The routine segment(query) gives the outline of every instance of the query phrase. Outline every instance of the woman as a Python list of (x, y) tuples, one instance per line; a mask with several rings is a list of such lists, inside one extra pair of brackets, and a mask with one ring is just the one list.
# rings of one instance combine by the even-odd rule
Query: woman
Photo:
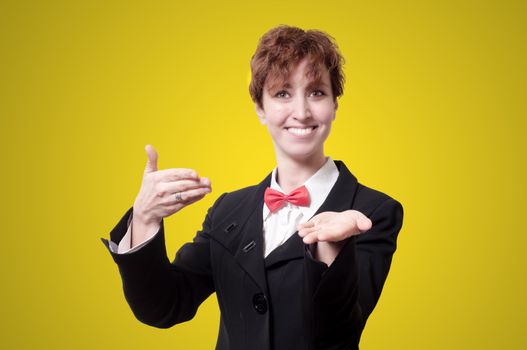
[(250, 91), (259, 119), (271, 134), (278, 166), (260, 184), (221, 195), (207, 213), (202, 229), (191, 242), (183, 245), (172, 264), (166, 255), (162, 220), (211, 192), (211, 182), (190, 169), (157, 170), (157, 154), (151, 146), (146, 147), (148, 160), (141, 188), (133, 206), (111, 232), (111, 242), (104, 240), (120, 270), (126, 298), (138, 320), (156, 327), (167, 327), (192, 319), (199, 305), (212, 293), (216, 292), (221, 312), (217, 349), (357, 349), (362, 330), (380, 295), (396, 245), (396, 238), (402, 224), (402, 207), (397, 201), (382, 193), (359, 184), (343, 163), (324, 156), (324, 143), (330, 132), (338, 105), (337, 99), (343, 92), (342, 59), (334, 42), (327, 34), (280, 25), (263, 35), (251, 62), (252, 77)]

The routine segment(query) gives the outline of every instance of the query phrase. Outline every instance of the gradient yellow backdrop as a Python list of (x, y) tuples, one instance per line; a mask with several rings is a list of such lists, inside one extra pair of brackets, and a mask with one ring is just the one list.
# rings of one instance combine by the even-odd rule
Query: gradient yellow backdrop
[(248, 63), (260, 36), (268, 29), (281, 23), (325, 30), (335, 37), (347, 61), (345, 90), (326, 152), (345, 162), (362, 183), (381, 190), (403, 202), (406, 217), (392, 268), (379, 304), (369, 320), (361, 342), (361, 349), (523, 349), (527, 348), (526, 215), (526, 63), (527, 7), (525, 1), (274, 1), (248, 2), (180, 1), (0, 1), (0, 98), (2, 215), (0, 313), (0, 347), (4, 349), (213, 349), (216, 340), (219, 313), (215, 296), (206, 301), (193, 321), (162, 331), (136, 322), (124, 299), (117, 268), (99, 240), (107, 234), (136, 197), (145, 163), (144, 145), (151, 142), (159, 151), (160, 167), (191, 167), (212, 180), (213, 194), (167, 220), (167, 247), (170, 256), (199, 229), (206, 210), (221, 193), (258, 182), (275, 166), (267, 131), (258, 122), (247, 91)]

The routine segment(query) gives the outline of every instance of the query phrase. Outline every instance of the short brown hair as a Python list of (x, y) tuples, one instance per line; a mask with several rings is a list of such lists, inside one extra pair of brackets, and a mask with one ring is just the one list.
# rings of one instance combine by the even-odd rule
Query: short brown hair
[(342, 67), (344, 60), (335, 41), (330, 35), (318, 30), (305, 30), (296, 27), (281, 25), (270, 30), (263, 35), (251, 60), (251, 81), (249, 89), (252, 100), (261, 106), (264, 86), (268, 77), (272, 80), (272, 84), (284, 82), (288, 77), (291, 71), (302, 59), (306, 58), (310, 59), (311, 69), (310, 73), (314, 76), (315, 80), (320, 79), (321, 73), (320, 69), (323, 65), (328, 70), (334, 99), (342, 95), (343, 91), (344, 78)]

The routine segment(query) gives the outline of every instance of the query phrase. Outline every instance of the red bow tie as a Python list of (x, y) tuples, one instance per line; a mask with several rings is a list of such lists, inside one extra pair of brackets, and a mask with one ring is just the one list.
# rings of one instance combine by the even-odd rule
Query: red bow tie
[(301, 186), (288, 194), (287, 195), (279, 191), (272, 189), (268, 187), (265, 191), (264, 196), (264, 201), (271, 213), (275, 212), (284, 206), (288, 202), (295, 205), (300, 206), (309, 206), (309, 194), (307, 189), (305, 186)]

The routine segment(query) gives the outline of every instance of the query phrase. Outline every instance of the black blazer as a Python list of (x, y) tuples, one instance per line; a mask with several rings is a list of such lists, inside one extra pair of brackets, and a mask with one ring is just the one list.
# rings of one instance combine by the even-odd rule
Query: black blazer
[[(216, 349), (231, 350), (357, 349), (362, 330), (380, 295), (396, 246), (396, 238), (402, 224), (403, 210), (399, 202), (382, 193), (361, 185), (342, 162), (335, 161), (340, 173), (336, 183), (318, 212), (354, 209), (362, 212), (372, 220), (374, 226), (367, 233), (348, 239), (340, 253), (330, 267), (312, 258), (309, 248), (296, 233), (264, 259), (262, 227), (263, 192), (270, 184), (270, 174), (258, 185), (221, 195), (207, 213), (203, 226), (192, 242), (181, 247), (172, 263), (168, 259), (165, 246), (163, 223), (157, 235), (146, 245), (136, 252), (122, 255), (110, 253), (118, 266), (122, 278), (125, 297), (135, 315), (140, 321), (155, 327), (166, 328), (193, 318), (199, 306), (211, 293), (216, 292), (221, 312), (220, 326)], [(111, 232), (111, 240), (118, 243), (126, 232), (131, 208)], [(109, 241), (102, 239), (107, 247)]]

